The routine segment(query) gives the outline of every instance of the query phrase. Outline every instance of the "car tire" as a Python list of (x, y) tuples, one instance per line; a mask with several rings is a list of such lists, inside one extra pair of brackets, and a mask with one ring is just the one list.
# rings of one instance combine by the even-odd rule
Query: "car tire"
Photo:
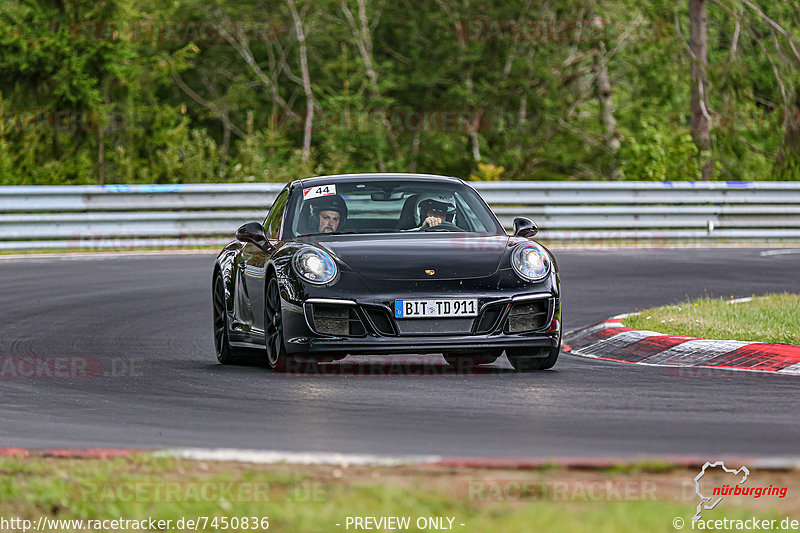
[(516, 349), (507, 349), (506, 354), (509, 361), (513, 368), (518, 372), (527, 372), (550, 369), (556, 364), (560, 351), (560, 344), (557, 348)]
[(283, 373), (289, 371), (294, 361), (292, 357), (286, 351), (282, 320), (282, 308), (279, 285), (275, 277), (271, 277), (267, 285), (265, 300), (265, 340), (268, 364), (271, 369), (275, 372)]
[(473, 352), (462, 352), (444, 353), (443, 356), (445, 360), (449, 365), (458, 369), (469, 369), (474, 366), (491, 364), (499, 358), (502, 352), (495, 353), (484, 350), (477, 350)]
[(213, 304), (213, 327), (215, 350), (218, 362), (225, 365), (239, 363), (241, 360), (241, 354), (230, 345), (229, 340), (228, 316), (226, 310), (224, 281), (218, 272), (214, 277), (212, 298)]

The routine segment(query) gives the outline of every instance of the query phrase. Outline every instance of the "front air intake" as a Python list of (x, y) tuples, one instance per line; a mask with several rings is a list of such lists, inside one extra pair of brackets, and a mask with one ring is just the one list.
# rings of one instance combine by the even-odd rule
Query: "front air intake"
[(547, 326), (547, 321), (550, 309), (550, 299), (546, 298), (536, 300), (532, 300), (516, 303), (512, 303), (504, 329), (506, 333), (521, 333), (543, 329)]
[(379, 335), (388, 336), (393, 336), (398, 334), (393, 324), (393, 320), (386, 309), (377, 307), (365, 306), (362, 309), (366, 312), (374, 328)]
[(314, 303), (309, 305), (310, 309), (309, 322), (313, 330), (317, 333), (325, 335), (342, 336), (363, 336), (367, 333), (362, 322), (357, 313), (355, 307), (351, 305), (320, 303)]
[(497, 328), (497, 324), (507, 304), (499, 303), (498, 304), (488, 305), (479, 318), (475, 331), (476, 334), (487, 334), (493, 331)]

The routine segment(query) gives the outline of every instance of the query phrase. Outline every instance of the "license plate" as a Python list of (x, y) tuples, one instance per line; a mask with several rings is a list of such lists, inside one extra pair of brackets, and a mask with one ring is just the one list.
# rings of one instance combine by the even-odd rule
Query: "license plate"
[(476, 299), (417, 300), (398, 300), (395, 301), (395, 318), (426, 318), (449, 317), (466, 317), (477, 316), (478, 304)]

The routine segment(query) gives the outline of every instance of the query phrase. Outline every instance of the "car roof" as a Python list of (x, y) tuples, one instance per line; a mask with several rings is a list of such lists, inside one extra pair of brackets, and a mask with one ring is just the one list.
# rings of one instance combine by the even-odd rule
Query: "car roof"
[(455, 177), (427, 174), (405, 173), (359, 173), (355, 174), (346, 174), (321, 176), (306, 178), (296, 181), (303, 187), (319, 185), (328, 183), (345, 182), (351, 182), (363, 180), (376, 181), (391, 181), (402, 180), (406, 181), (447, 182), (452, 182), (463, 183), (462, 179)]

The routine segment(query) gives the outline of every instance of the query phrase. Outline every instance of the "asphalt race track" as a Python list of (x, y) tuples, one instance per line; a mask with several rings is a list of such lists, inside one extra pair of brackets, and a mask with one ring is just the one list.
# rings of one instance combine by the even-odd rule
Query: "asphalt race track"
[[(441, 357), (350, 358), (326, 368), (324, 375), (276, 375), (260, 366), (226, 367), (216, 364), (212, 348), (210, 286), (213, 254), (111, 256), (107, 257), (0, 259), (0, 302), (0, 446), (49, 447), (216, 447), (295, 451), (323, 451), (401, 455), (432, 454), (456, 457), (521, 456), (625, 456), (690, 454), (714, 458), (718, 455), (798, 456), (800, 378), (759, 373), (683, 374), (673, 369), (609, 363), (562, 354), (554, 370), (529, 374), (514, 374), (504, 357), (483, 372), (459, 374), (447, 370)], [(763, 248), (566, 251), (557, 254), (562, 275), (565, 330), (574, 329), (620, 313), (704, 295), (741, 297), (777, 291), (800, 292), (800, 252), (762, 256)], [(15, 377), (12, 370), (23, 357), (35, 360), (59, 358), (60, 372), (74, 364), (102, 367), (109, 375), (93, 377)]]

